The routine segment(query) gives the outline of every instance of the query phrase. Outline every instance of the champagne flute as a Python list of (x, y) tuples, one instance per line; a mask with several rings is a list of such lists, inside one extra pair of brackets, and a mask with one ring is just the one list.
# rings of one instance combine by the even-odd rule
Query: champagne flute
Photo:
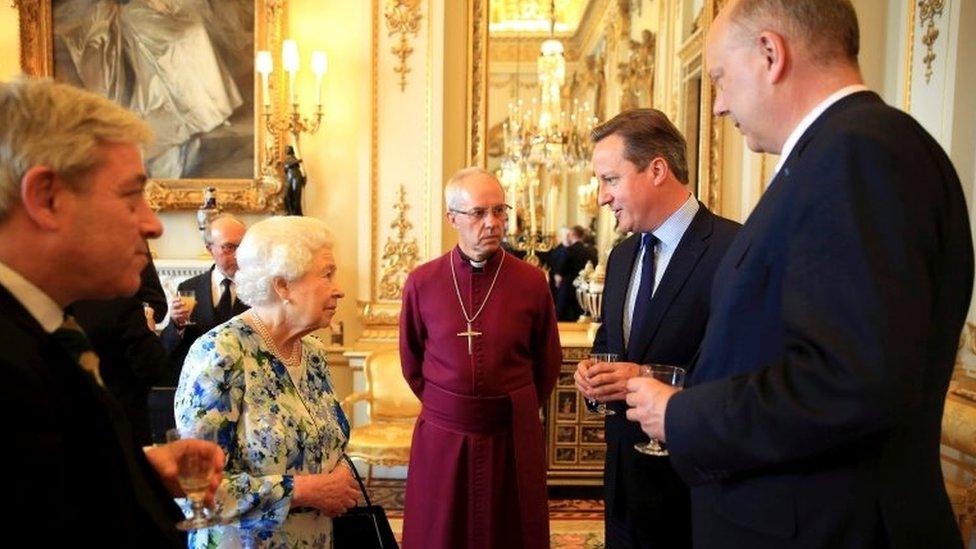
[[(686, 370), (682, 368), (675, 366), (656, 364), (646, 365), (641, 367), (640, 377), (649, 377), (676, 387), (682, 387), (684, 383), (686, 374)], [(635, 444), (634, 447), (638, 452), (648, 455), (657, 456), (665, 456), (669, 455), (664, 443), (651, 437), (648, 442)]]
[[(211, 527), (223, 523), (215, 517), (215, 512), (205, 513), (206, 506), (204, 500), (208, 490), (213, 469), (213, 461), (205, 456), (195, 452), (187, 452), (179, 458), (177, 478), (179, 483), (191, 505), (191, 517), (176, 524), (178, 529), (185, 531)], [(207, 437), (183, 436), (178, 429), (169, 429), (166, 433), (167, 442), (174, 442), (184, 438), (205, 438)]]
[[(614, 410), (607, 408), (606, 404), (595, 399), (584, 398), (587, 409), (591, 412), (606, 416), (617, 414)], [(603, 362), (613, 364), (618, 360), (618, 355), (614, 353), (592, 353), (588, 356), (593, 362), (594, 364)]]
[(197, 302), (194, 290), (179, 290), (178, 295), (184, 307), (189, 311), (189, 315), (184, 325), (196, 325), (192, 320), (192, 313)]

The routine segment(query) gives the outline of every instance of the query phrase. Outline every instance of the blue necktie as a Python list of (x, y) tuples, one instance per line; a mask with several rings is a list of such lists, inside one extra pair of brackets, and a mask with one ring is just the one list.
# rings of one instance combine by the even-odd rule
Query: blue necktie
[(641, 248), (643, 251), (641, 273), (641, 280), (631, 318), (631, 327), (628, 342), (628, 347), (633, 345), (635, 337), (639, 337), (644, 328), (647, 321), (654, 287), (655, 274), (654, 255), (655, 248), (659, 240), (651, 233), (642, 234)]

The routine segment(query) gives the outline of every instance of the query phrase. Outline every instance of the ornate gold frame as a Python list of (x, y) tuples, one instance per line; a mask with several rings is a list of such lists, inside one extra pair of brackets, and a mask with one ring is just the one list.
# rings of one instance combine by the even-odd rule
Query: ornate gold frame
[[(255, 178), (251, 180), (243, 179), (196, 179), (152, 180), (146, 189), (146, 196), (154, 210), (195, 209), (203, 203), (203, 188), (212, 186), (217, 189), (218, 204), (225, 209), (249, 212), (265, 212), (281, 210), (283, 188), (280, 160), (284, 142), (268, 132), (259, 109), (259, 103), (255, 100)], [(52, 0), (13, 0), (19, 12), (21, 59), (21, 68), (26, 75), (53, 77), (54, 64)], [(277, 57), (280, 53), (286, 14), (287, 0), (255, 0), (255, 48), (269, 50)], [(270, 83), (274, 112), (284, 112), (285, 102), (283, 79), (283, 71), (278, 70)], [(279, 57), (276, 66), (281, 66)]]

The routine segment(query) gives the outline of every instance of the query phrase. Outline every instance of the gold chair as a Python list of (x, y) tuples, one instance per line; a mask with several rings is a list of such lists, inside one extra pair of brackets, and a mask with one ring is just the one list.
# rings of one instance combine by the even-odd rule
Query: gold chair
[(421, 404), (404, 379), (397, 349), (374, 351), (365, 360), (366, 390), (354, 393), (343, 399), (341, 406), (348, 417), (352, 417), (355, 402), (366, 401), (368, 424), (352, 427), (346, 452), (351, 458), (365, 461), (368, 465), (366, 480), (371, 479), (372, 465), (393, 466), (408, 464), (414, 424), (421, 410)]

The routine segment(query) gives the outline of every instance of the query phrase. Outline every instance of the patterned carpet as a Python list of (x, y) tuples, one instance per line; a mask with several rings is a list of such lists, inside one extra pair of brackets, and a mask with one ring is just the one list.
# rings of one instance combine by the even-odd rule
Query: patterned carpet
[[(604, 549), (603, 523), (603, 502), (599, 500), (583, 499), (549, 499), (550, 517), (551, 547), (555, 549)], [(397, 538), (402, 528), (403, 508), (405, 487), (404, 480), (372, 479), (367, 487), (374, 504), (384, 506)]]

